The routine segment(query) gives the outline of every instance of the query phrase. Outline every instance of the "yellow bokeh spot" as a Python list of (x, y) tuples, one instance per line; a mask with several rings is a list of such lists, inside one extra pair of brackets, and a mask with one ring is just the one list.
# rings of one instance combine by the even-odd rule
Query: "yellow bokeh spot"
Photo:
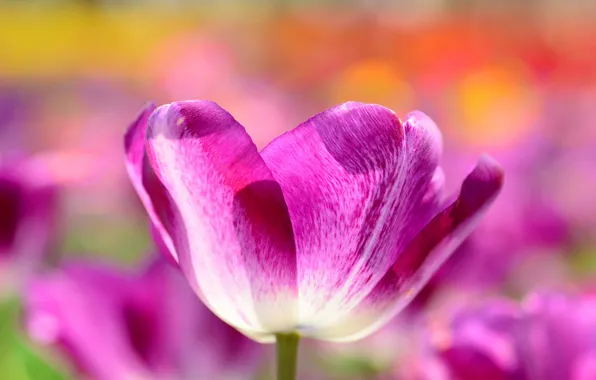
[(530, 131), (538, 111), (537, 93), (530, 86), (529, 81), (517, 67), (489, 67), (482, 68), (467, 75), (458, 87), (457, 96), (457, 106), (452, 125), (456, 126), (456, 134), (465, 143), (487, 146), (503, 146), (517, 142)]
[(41, 77), (61, 77), (65, 75), (90, 74), (108, 74), (115, 76), (138, 77), (145, 73), (139, 73), (139, 69), (143, 67), (154, 47), (173, 35), (196, 28), (198, 15), (193, 12), (181, 13), (169, 13), (151, 9), (142, 10), (128, 9), (108, 9), (70, 5), (49, 8), (43, 11), (36, 11), (30, 7), (13, 5), (15, 6), (3, 6), (0, 15), (0, 49), (2, 56), (0, 63), (1, 74), (28, 80)]
[(384, 105), (401, 113), (409, 111), (412, 107), (414, 102), (414, 93), (411, 87), (404, 79), (398, 69), (388, 62), (381, 60), (366, 60), (354, 64), (350, 66), (338, 76), (331, 90), (330, 98), (334, 104), (338, 104), (351, 100)]

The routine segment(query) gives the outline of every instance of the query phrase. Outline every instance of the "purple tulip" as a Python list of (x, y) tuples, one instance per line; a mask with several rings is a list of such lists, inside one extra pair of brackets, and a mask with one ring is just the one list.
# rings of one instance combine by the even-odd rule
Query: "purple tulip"
[[(443, 375), (441, 379), (466, 380), (482, 379), (507, 380), (586, 380), (596, 378), (596, 300), (595, 296), (573, 296), (562, 294), (544, 294), (529, 296), (521, 306), (508, 301), (492, 301), (480, 306), (457, 312), (446, 324), (435, 323), (430, 330), (430, 344), (426, 353), (411, 362), (433, 362)], [(409, 366), (418, 368), (417, 375), (407, 377), (413, 379), (429, 379), (422, 366)]]
[[(594, 379), (594, 361), (596, 354), (596, 297), (592, 295), (571, 295), (555, 294), (538, 294), (527, 298), (524, 303), (525, 323), (523, 329), (527, 333), (521, 337), (521, 357), (525, 358), (524, 365), (526, 369), (527, 379), (543, 379), (547, 380), (564, 379), (580, 380)], [(592, 377), (582, 377), (592, 369)]]
[(32, 161), (0, 157), (0, 293), (4, 293), (11, 288), (18, 288), (27, 275), (39, 265), (45, 254), (49, 253), (55, 235), (57, 210), (57, 196), (56, 187), (41, 168), (32, 166)]
[(68, 354), (80, 372), (99, 380), (146, 379), (246, 379), (256, 368), (259, 358), (259, 346), (217, 318), (198, 301), (179, 272), (163, 260), (156, 260), (139, 276), (95, 263), (71, 263), (53, 273), (38, 277), (31, 284), (26, 295), (26, 328), (35, 341), (46, 344), (55, 344)]
[(482, 213), (497, 195), (502, 185), (503, 175), (499, 165), (485, 155), (463, 183), (457, 200), (449, 203), (442, 198), (443, 174), (438, 164), (441, 154), (441, 134), (433, 122), (421, 112), (413, 112), (402, 121), (389, 109), (376, 105), (346, 103), (318, 114), (291, 131), (275, 139), (260, 152), (242, 126), (227, 112), (214, 103), (206, 101), (184, 101), (158, 107), (148, 106), (131, 126), (125, 138), (129, 174), (163, 244), (178, 263), (195, 292), (215, 314), (253, 339), (263, 342), (273, 342), (277, 333), (297, 333), (303, 336), (336, 341), (354, 340), (371, 333), (407, 304), (449, 255), (471, 231)]

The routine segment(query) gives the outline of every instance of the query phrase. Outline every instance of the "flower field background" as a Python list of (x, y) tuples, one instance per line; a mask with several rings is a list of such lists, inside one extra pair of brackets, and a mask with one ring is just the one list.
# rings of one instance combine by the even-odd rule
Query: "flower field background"
[[(596, 379), (596, 44), (596, 7), (587, 2), (504, 2), (501, 8), (482, 2), (353, 2), (217, 3), (67, 2), (31, 2), (0, 1), (0, 177), (12, 180), (26, 173), (25, 183), (38, 191), (51, 187), (51, 195), (18, 195), (0, 186), (0, 373), (8, 379), (166, 379), (173, 378), (270, 379), (272, 372), (273, 346), (243, 347), (206, 316), (199, 302), (169, 270), (147, 264), (155, 253), (145, 211), (127, 177), (121, 136), (148, 99), (160, 104), (182, 99), (211, 99), (230, 111), (246, 128), (258, 148), (322, 110), (349, 100), (385, 105), (403, 118), (411, 110), (420, 109), (433, 118), (443, 133), (444, 152), (441, 161), (450, 194), (455, 191), (480, 154), (486, 152), (500, 162), (506, 174), (502, 193), (476, 230), (401, 315), (377, 333), (359, 342), (337, 345), (307, 341), (300, 352), (299, 379), (479, 379), (497, 373), (510, 380), (521, 371), (527, 379)], [(122, 315), (99, 312), (113, 308), (107, 285), (86, 290), (88, 275), (76, 265), (91, 261), (126, 281), (138, 277), (133, 297), (143, 315), (191, 314), (192, 321), (163, 319), (157, 324), (170, 338), (196, 328), (201, 338), (191, 344), (135, 329), (148, 323), (144, 316), (125, 331), (97, 327)], [(524, 331), (550, 323), (548, 339), (521, 349), (523, 336), (501, 326), (515, 319)], [(187, 366), (195, 360), (210, 371), (188, 370), (171, 378), (157, 373), (182, 351)], [(15, 203), (31, 205), (47, 196), (49, 205), (35, 206), (35, 213), (13, 212)], [(576, 322), (576, 334), (557, 333), (557, 325)], [(111, 369), (107, 372), (89, 370), (99, 363)], [(44, 276), (58, 271), (57, 281)], [(72, 352), (60, 348), (66, 340)], [(82, 325), (94, 317), (97, 324)]]

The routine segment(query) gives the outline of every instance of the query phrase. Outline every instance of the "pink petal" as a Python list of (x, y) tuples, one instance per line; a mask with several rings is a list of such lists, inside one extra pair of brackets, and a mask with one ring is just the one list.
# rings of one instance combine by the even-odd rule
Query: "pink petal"
[(57, 185), (47, 180), (47, 174), (41, 170), (32, 170), (29, 159), (8, 159), (0, 156), (0, 292), (16, 291), (26, 282), (29, 275), (39, 267), (45, 255), (49, 254), (54, 247), (58, 224), (57, 213), (59, 196)]
[(353, 340), (372, 332), (407, 305), (438, 268), (470, 233), (474, 228), (482, 215), (498, 194), (503, 184), (503, 173), (498, 164), (487, 156), (482, 156), (476, 167), (463, 182), (458, 199), (433, 218), (398, 257), (392, 267), (375, 287), (347, 318), (316, 333), (318, 338), (332, 340)]
[(356, 103), (345, 103), (315, 116), (292, 131), (276, 139), (263, 150), (262, 156), (283, 190), (294, 230), (297, 250), (299, 290), (299, 320), (303, 331), (337, 319), (354, 308), (381, 278), (395, 260), (396, 256), (427, 221), (426, 210), (434, 201), (427, 191), (438, 183), (431, 180), (436, 171), (441, 149), (441, 136), (433, 122), (420, 112), (408, 116), (403, 126), (392, 111), (381, 106)]
[(206, 379), (227, 378), (235, 373), (252, 373), (259, 363), (262, 353), (262, 346), (246, 337), (216, 316), (197, 298), (179, 269), (173, 267), (160, 257), (155, 257), (134, 283), (134, 289), (128, 309), (128, 324), (137, 339), (136, 347), (141, 347), (152, 368), (168, 369), (171, 374), (168, 378), (175, 379), (195, 378)]
[[(161, 252), (177, 261), (178, 259), (170, 234), (166, 227), (167, 217), (158, 214), (158, 209), (162, 211), (165, 209), (163, 202), (167, 203), (167, 199), (164, 194), (163, 187), (156, 178), (147, 160), (146, 151), (146, 142), (147, 124), (150, 116), (157, 107), (152, 103), (148, 103), (141, 111), (134, 122), (130, 125), (125, 136), (126, 165), (128, 173), (132, 183), (147, 211), (151, 221), (152, 234)], [(154, 203), (161, 202), (161, 208)]]
[(112, 272), (109, 268), (95, 265), (76, 264), (68, 266), (54, 274), (36, 278), (30, 285), (25, 295), (26, 327), (29, 334), (36, 343), (58, 345), (73, 359), (80, 370), (98, 380), (141, 378), (149, 378), (150, 375), (128, 340), (127, 332), (120, 322), (122, 317), (120, 307), (129, 285), (128, 279), (122, 274)]
[(296, 274), (295, 250), (291, 224), (280, 187), (273, 177), (244, 128), (228, 113), (213, 102), (201, 101), (186, 101), (158, 107), (149, 121), (147, 135), (147, 152), (153, 169), (167, 193), (167, 202), (153, 202), (168, 220), (170, 234), (182, 268), (194, 289), (218, 316), (248, 334), (257, 336), (264, 332), (284, 331), (295, 326)]

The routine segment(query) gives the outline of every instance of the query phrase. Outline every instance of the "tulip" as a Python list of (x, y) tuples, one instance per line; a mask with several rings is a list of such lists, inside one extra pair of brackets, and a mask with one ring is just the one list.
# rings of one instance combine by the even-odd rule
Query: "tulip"
[(57, 189), (47, 173), (38, 165), (34, 165), (34, 160), (16, 159), (5, 157), (0, 157), (0, 293), (4, 295), (18, 290), (29, 274), (39, 266), (44, 256), (48, 254), (55, 236), (57, 209)]
[(356, 340), (373, 332), (405, 306), (474, 227), (482, 213), (494, 199), (502, 186), (503, 174), (498, 164), (486, 156), (481, 157), (476, 167), (463, 182), (459, 195), (453, 202), (445, 202), (442, 195), (443, 174), (439, 164), (442, 143), (440, 131), (427, 116), (419, 112), (408, 114), (403, 122), (390, 110), (382, 106), (350, 102), (326, 110), (272, 141), (260, 153), (242, 126), (224, 109), (210, 101), (182, 101), (158, 107), (149, 104), (131, 125), (125, 137), (128, 171), (156, 231), (200, 299), (220, 318), (248, 336), (260, 342), (278, 342), (278, 378), (292, 379), (296, 362), (295, 354), (299, 336), (334, 341)]
[[(433, 378), (465, 380), (483, 379), (542, 380), (582, 380), (593, 379), (596, 373), (596, 298), (592, 295), (574, 295), (559, 293), (531, 294), (520, 304), (503, 300), (492, 300), (480, 305), (459, 310), (446, 318), (447, 324), (435, 320), (430, 326), (426, 350), (414, 355), (405, 363), (407, 378), (420, 380)], [(442, 373), (442, 377), (431, 377), (426, 372), (430, 365), (417, 365), (412, 363), (433, 363), (436, 372)]]
[(26, 329), (33, 340), (41, 344), (57, 346), (69, 357), (79, 372), (94, 379), (103, 380), (154, 379), (158, 380), (177, 379), (245, 379), (255, 370), (259, 360), (259, 346), (218, 319), (196, 298), (181, 274), (162, 259), (153, 261), (141, 274), (127, 272), (100, 263), (78, 261), (67, 263), (53, 272), (38, 276), (32, 281), (25, 295)]

